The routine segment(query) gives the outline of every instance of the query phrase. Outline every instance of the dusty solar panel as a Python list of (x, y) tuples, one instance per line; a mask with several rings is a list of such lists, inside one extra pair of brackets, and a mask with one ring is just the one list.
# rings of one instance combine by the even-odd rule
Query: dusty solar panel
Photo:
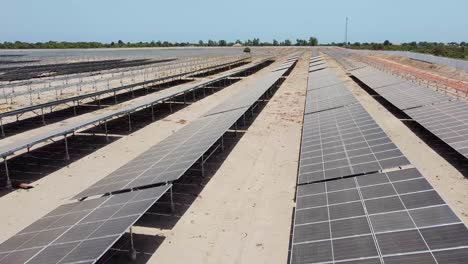
[(272, 72), (257, 80), (253, 86), (249, 87), (242, 92), (233, 97), (231, 97), (226, 100), (203, 115), (208, 116), (226, 112), (231, 110), (243, 108), (247, 108), (251, 106), (271, 87), (275, 84), (284, 73), (286, 71), (279, 71), (277, 72)]
[(196, 163), (209, 148), (218, 141), (223, 134), (244, 114), (248, 107), (255, 103), (284, 73), (283, 71), (269, 73), (263, 78), (254, 83), (256, 86), (244, 93), (240, 93), (236, 96), (232, 97), (211, 110), (205, 116), (186, 126), (174, 134), (162, 141), (131, 161), (77, 195), (75, 198), (85, 197), (154, 184), (173, 181), (179, 178)]
[(115, 242), (130, 227), (172, 186), (170, 185), (158, 187), (89, 200), (62, 205), (26, 228), (0, 245), (0, 263), (26, 263), (30, 264), (35, 263), (95, 263)]
[(468, 103), (460, 101), (450, 101), (407, 110), (404, 112), (424, 127), (463, 155), (468, 158)]
[(218, 141), (223, 134), (237, 121), (245, 111), (245, 109), (240, 109), (227, 112), (221, 115), (216, 115), (202, 118), (186, 126), (174, 134), (162, 141), (134, 159), (77, 195), (76, 198), (85, 197), (126, 189), (160, 183), (170, 182), (178, 179), (214, 144)]
[(365, 84), (373, 89), (378, 89), (384, 87), (406, 82), (406, 81), (402, 79), (395, 76), (390, 75), (374, 69), (364, 68), (361, 70), (353, 71), (352, 74)]
[(435, 103), (452, 100), (452, 98), (448, 96), (432, 90), (428, 88), (423, 87), (407, 82), (398, 84), (381, 88), (376, 91), (384, 98), (401, 110), (418, 107)]
[(301, 155), (298, 184), (302, 184), (347, 176), (356, 174), (374, 172), (384, 169), (408, 165), (409, 162), (362, 106), (355, 104), (329, 110), (310, 114), (304, 116), (303, 134), (301, 148)]
[(293, 229), (292, 248), (290, 263), (295, 264), (318, 263), (397, 263), (463, 263), (468, 257), (468, 231), (466, 227), (420, 173), (415, 168), (391, 172), (375, 174), (298, 186), (297, 193), (297, 204)]
[(334, 85), (325, 87), (320, 89), (310, 90), (307, 93), (307, 98), (306, 102), (305, 113), (308, 114), (316, 112), (343, 106), (351, 104), (357, 103), (357, 100), (345, 86), (344, 83), (339, 83)]
[(223, 102), (206, 113), (204, 116), (208, 116), (242, 108), (246, 108), (251, 106), (271, 87), (277, 82), (280, 78), (294, 63), (289, 63), (287, 67), (269, 73), (257, 80), (254, 85), (248, 89), (244, 89), (241, 93), (239, 93), (235, 96), (229, 98)]

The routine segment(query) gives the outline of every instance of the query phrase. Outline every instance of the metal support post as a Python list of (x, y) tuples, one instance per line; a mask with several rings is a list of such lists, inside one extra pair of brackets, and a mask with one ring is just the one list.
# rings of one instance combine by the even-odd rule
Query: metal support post
[(104, 121), (104, 125), (105, 133), (106, 141), (109, 142), (108, 133), (107, 123), (108, 122)]
[(12, 189), (12, 186), (9, 173), (7, 161), (6, 157), (3, 157), (4, 163), (6, 174), (6, 182), (5, 189), (9, 189), (8, 190)]
[(4, 139), (5, 135), (3, 123), (3, 120), (0, 116), (0, 123), (1, 135)]
[(175, 212), (175, 208), (173, 200), (173, 186), (171, 186), (170, 191), (170, 200), (171, 212), (173, 213)]
[(64, 139), (65, 145), (66, 157), (65, 155), (66, 160), (70, 160), (68, 145), (68, 141), (66, 135), (64, 135)]
[(154, 104), (151, 104), (151, 109), (152, 121), (154, 122), (155, 121), (154, 108)]
[(44, 114), (44, 110), (45, 109), (41, 108), (41, 113), (42, 121), (43, 125), (46, 125)]
[(205, 175), (204, 170), (204, 166), (205, 160), (204, 159), (204, 155), (202, 155), (201, 160), (201, 173), (203, 178)]
[(132, 228), (131, 226), (129, 231), (130, 235), (130, 257), (132, 261), (135, 261), (136, 259), (136, 255), (137, 253), (134, 247), (133, 234)]
[(132, 130), (131, 120), (131, 116), (130, 113), (126, 114), (128, 115), (129, 128), (129, 132), (133, 131)]

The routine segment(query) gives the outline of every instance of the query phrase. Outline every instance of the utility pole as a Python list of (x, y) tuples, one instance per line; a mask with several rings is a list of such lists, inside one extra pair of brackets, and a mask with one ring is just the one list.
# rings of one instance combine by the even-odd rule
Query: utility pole
[(346, 17), (345, 30), (345, 40), (344, 47), (347, 47), (348, 45), (348, 17)]

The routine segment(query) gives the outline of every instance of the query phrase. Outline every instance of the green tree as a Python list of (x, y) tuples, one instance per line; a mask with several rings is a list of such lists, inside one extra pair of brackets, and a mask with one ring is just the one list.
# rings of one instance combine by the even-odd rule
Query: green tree
[(318, 39), (314, 37), (310, 37), (309, 39), (309, 43), (307, 43), (311, 46), (317, 46), (318, 44)]
[(227, 44), (226, 40), (219, 40), (218, 45), (221, 46), (227, 46)]
[(259, 46), (260, 44), (260, 39), (258, 38), (254, 38), (252, 42), (252, 45), (255, 46)]

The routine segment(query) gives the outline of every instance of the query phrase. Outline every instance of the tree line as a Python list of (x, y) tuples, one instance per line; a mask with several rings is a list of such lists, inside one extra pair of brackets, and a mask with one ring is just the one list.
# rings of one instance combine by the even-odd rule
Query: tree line
[[(459, 42), (461, 43), (453, 42), (448, 43), (428, 42), (412, 42), (397, 44), (391, 43), (388, 39), (382, 43), (362, 43), (358, 42), (352, 43), (348, 43), (347, 47), (354, 49), (379, 50), (402, 51), (407, 51), (430, 54), (437, 56), (441, 56), (446, 57), (460, 59), (468, 59), (468, 42)], [(334, 45), (342, 46), (345, 44), (343, 43)]]
[(56, 41), (40, 42), (33, 43), (17, 41), (13, 42), (6, 42), (0, 43), (0, 49), (56, 49), (79, 48), (124, 48), (147, 47), (168, 47), (205, 46), (215, 47), (222, 46), (233, 46), (236, 44), (240, 44), (244, 46), (316, 46), (319, 44), (317, 38), (311, 36), (308, 40), (304, 39), (296, 39), (295, 43), (288, 39), (281, 41), (275, 39), (271, 42), (260, 41), (260, 38), (249, 39), (245, 41), (237, 40), (234, 42), (229, 42), (225, 40), (211, 40), (205, 41), (201, 40), (196, 43), (184, 42), (155, 41), (147, 42), (125, 42), (121, 40), (114, 42), (107, 43), (97, 42), (66, 42), (64, 41), (60, 42)]

